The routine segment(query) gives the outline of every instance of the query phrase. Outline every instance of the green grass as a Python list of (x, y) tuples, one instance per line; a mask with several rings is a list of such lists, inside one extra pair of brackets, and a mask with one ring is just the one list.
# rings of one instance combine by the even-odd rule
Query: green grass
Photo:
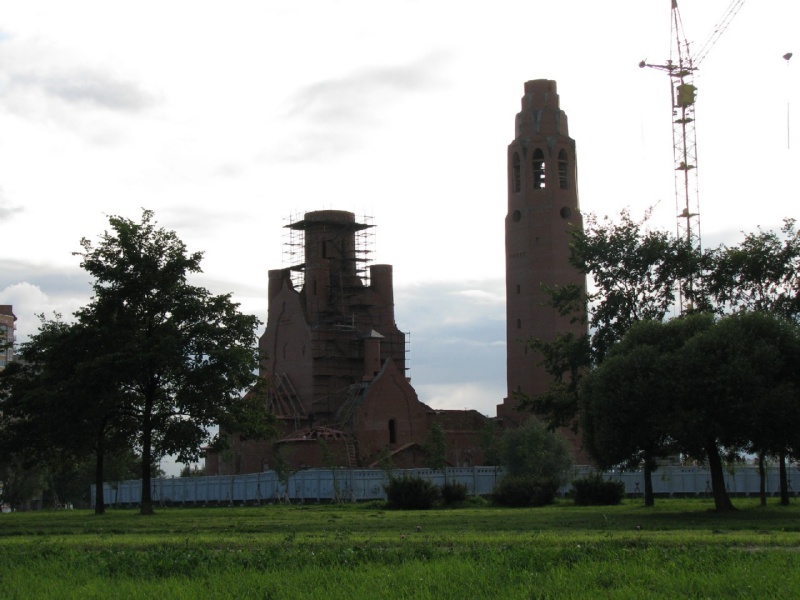
[(605, 598), (800, 598), (800, 507), (758, 507), (754, 500), (737, 500), (739, 511), (726, 516), (712, 512), (713, 504), (706, 500), (659, 500), (652, 510), (635, 501), (612, 507), (578, 507), (566, 502), (543, 508), (509, 509), (478, 505), (452, 510), (390, 511), (377, 504), (322, 506), (318, 505), (199, 509), (164, 508), (151, 518), (118, 509), (98, 518), (87, 512), (52, 512), (0, 515), (0, 587), (4, 598)]

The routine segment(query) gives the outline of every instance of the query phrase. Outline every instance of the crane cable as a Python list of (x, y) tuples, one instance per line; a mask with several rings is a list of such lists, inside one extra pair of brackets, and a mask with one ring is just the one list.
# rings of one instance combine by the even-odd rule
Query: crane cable
[(706, 41), (696, 53), (692, 59), (692, 63), (695, 68), (702, 62), (724, 32), (730, 23), (742, 7), (745, 0), (733, 0), (726, 10), (720, 21), (716, 24), (712, 33)]

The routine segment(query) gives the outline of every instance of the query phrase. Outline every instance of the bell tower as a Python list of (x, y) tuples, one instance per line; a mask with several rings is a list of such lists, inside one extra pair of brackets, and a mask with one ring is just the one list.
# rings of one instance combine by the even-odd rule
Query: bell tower
[(572, 330), (577, 334), (585, 333), (587, 327), (578, 323), (572, 324), (545, 303), (549, 300), (541, 287), (575, 284), (585, 289), (585, 276), (570, 265), (570, 229), (583, 227), (578, 203), (575, 141), (568, 134), (567, 115), (560, 109), (556, 81), (540, 79), (526, 82), (520, 112), (516, 115), (514, 139), (508, 147), (507, 165), (508, 191), (508, 208), (505, 221), (507, 338), (507, 396), (498, 408), (498, 417), (517, 423), (527, 416), (514, 410), (518, 403), (514, 392), (535, 396), (547, 390), (551, 379), (543, 367), (537, 365), (541, 357), (528, 348), (524, 341), (533, 338), (552, 340), (559, 333)]

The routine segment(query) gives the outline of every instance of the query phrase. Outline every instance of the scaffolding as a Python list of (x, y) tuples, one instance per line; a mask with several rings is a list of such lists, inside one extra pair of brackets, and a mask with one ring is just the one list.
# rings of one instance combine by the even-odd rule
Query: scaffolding
[[(296, 212), (284, 218), (284, 235), (282, 257), (282, 268), (289, 270), (292, 283), (295, 289), (301, 289), (305, 281), (305, 214)], [(366, 215), (362, 215), (356, 218), (355, 222), (344, 226), (352, 229), (354, 236), (354, 255), (348, 258), (355, 263), (355, 271), (365, 287), (369, 287), (370, 281), (369, 266), (373, 260), (375, 245), (374, 217)]]

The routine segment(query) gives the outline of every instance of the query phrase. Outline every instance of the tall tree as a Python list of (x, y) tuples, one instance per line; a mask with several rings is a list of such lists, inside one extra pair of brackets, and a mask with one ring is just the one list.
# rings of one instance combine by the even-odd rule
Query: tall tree
[(741, 353), (737, 347), (746, 342), (733, 343), (730, 328), (722, 326), (709, 313), (695, 313), (665, 322), (643, 322), (635, 325), (607, 357), (583, 382), (587, 438), (594, 454), (603, 465), (629, 461), (639, 452), (656, 451), (668, 447), (691, 456), (704, 458), (708, 461), (716, 510), (724, 511), (733, 509), (725, 487), (722, 452), (741, 450), (746, 444), (745, 397), (733, 388), (747, 385), (748, 391), (753, 383), (743, 367)]
[(634, 324), (620, 342), (612, 347), (605, 360), (583, 378), (581, 385), (581, 421), (584, 445), (600, 467), (605, 469), (623, 465), (629, 467), (643, 466), (645, 506), (654, 506), (652, 472), (656, 465), (656, 460), (677, 452), (670, 431), (671, 413), (673, 409), (672, 366), (664, 356), (671, 350), (661, 322), (644, 320)]
[[(766, 311), (749, 311), (725, 316), (708, 326), (710, 315), (696, 315), (674, 320), (666, 325), (668, 329), (685, 329), (689, 333), (684, 344), (672, 357), (675, 376), (674, 384), (676, 401), (672, 421), (676, 428), (674, 434), (684, 452), (696, 456), (704, 455), (709, 464), (716, 507), (718, 511), (733, 509), (724, 486), (722, 463), (722, 454), (734, 454), (760, 448), (784, 457), (800, 436), (793, 425), (800, 417), (800, 376), (797, 366), (800, 355), (800, 330), (795, 324)], [(781, 490), (787, 490), (785, 471), (781, 471)], [(788, 491), (782, 501), (788, 502)]]
[[(256, 338), (257, 318), (240, 313), (229, 295), (212, 295), (207, 289), (190, 284), (187, 277), (201, 272), (202, 252), (189, 253), (175, 232), (156, 227), (152, 211), (145, 210), (139, 223), (114, 215), (109, 220), (111, 230), (104, 233), (96, 246), (88, 239), (82, 240), (81, 266), (94, 277), (94, 296), (88, 306), (76, 313), (81, 322), (96, 323), (113, 330), (116, 338), (113, 366), (115, 379), (127, 410), (136, 422), (137, 442), (142, 458), (142, 481), (141, 514), (152, 514), (151, 471), (155, 456), (165, 453), (176, 453), (182, 462), (196, 460), (202, 443), (209, 441), (209, 427), (216, 424), (229, 425), (231, 421), (242, 424), (240, 414), (243, 409), (252, 416), (257, 396), (249, 402), (241, 398), (240, 392), (254, 383), (258, 361)], [(267, 420), (264, 406), (261, 418)]]
[[(535, 411), (548, 415), (550, 427), (578, 422), (577, 415), (589, 406), (582, 398), (581, 378), (592, 369), (601, 368), (607, 356), (636, 322), (645, 319), (664, 321), (677, 308), (675, 291), (680, 287), (684, 290), (684, 313), (711, 311), (721, 313), (747, 310), (773, 313), (797, 321), (800, 314), (800, 238), (792, 220), (786, 220), (780, 234), (765, 231), (747, 235), (740, 246), (718, 248), (703, 255), (666, 233), (647, 230), (647, 217), (636, 223), (625, 210), (618, 224), (588, 216), (586, 231), (573, 231), (572, 265), (591, 276), (596, 288), (586, 296), (589, 308), (586, 342), (567, 334), (553, 341), (532, 340), (530, 345), (543, 355), (543, 363), (556, 381), (547, 393), (526, 403)], [(727, 368), (735, 360), (758, 364), (759, 357), (737, 346), (724, 347), (717, 339), (736, 326), (726, 323), (702, 336), (694, 336), (703, 328), (701, 316), (699, 320), (681, 319), (671, 329), (686, 329), (683, 339), (698, 337), (673, 357), (687, 368), (687, 377), (697, 378), (688, 398), (698, 389), (706, 389), (708, 396), (699, 404), (690, 399), (684, 403), (689, 415), (695, 409), (705, 414), (720, 414), (718, 423), (725, 427), (690, 443), (692, 428), (684, 430), (684, 442), (692, 446), (692, 453), (708, 457), (718, 490), (722, 490), (722, 452), (745, 448), (745, 433), (730, 415), (723, 415), (724, 394), (745, 371)], [(628, 356), (615, 362), (593, 382), (593, 398), (597, 400), (625, 393), (625, 401), (633, 401), (649, 376), (641, 363), (652, 358), (639, 349), (639, 356)], [(784, 384), (782, 389), (765, 380), (769, 394), (760, 394), (758, 406), (734, 395), (751, 416), (761, 415), (761, 423), (774, 423), (790, 410), (791, 384)], [(551, 305), (562, 314), (580, 315), (582, 295), (576, 287), (551, 290)], [(702, 344), (709, 344), (708, 351), (731, 362), (715, 370), (702, 355)], [(757, 433), (758, 425), (750, 421), (751, 438), (761, 444), (772, 444), (775, 437)], [(786, 435), (775, 451), (785, 473)], [(638, 364), (638, 371), (625, 376), (623, 362)], [(607, 448), (594, 457), (600, 464), (608, 461)], [(694, 272), (704, 274), (693, 286), (686, 283)], [(584, 425), (602, 411), (597, 410), (583, 417)], [(720, 508), (730, 503), (722, 494), (716, 499)], [(750, 448), (763, 456), (767, 451), (750, 443)], [(683, 360), (688, 352), (695, 352), (695, 362)], [(601, 418), (593, 427), (610, 425)], [(657, 432), (640, 431), (632, 438)], [(616, 376), (617, 390), (608, 388)], [(775, 412), (771, 419), (765, 413), (773, 407)], [(595, 442), (591, 438), (586, 441), (590, 451)], [(656, 390), (659, 382), (653, 380), (651, 390)], [(652, 396), (640, 395), (652, 404)], [(592, 431), (588, 435), (599, 435), (602, 431)], [(631, 444), (618, 447), (632, 450)], [(644, 455), (646, 444), (638, 449)]]
[[(704, 294), (712, 301), (719, 312), (746, 311), (766, 311), (800, 323), (800, 233), (796, 229), (794, 219), (785, 219), (780, 232), (759, 230), (754, 233), (746, 233), (740, 245), (722, 246), (709, 252), (707, 256), (708, 268), (703, 282)], [(760, 471), (762, 503), (766, 503), (764, 460), (769, 453), (762, 447), (756, 447), (752, 450), (757, 453), (761, 467)], [(781, 474), (781, 488), (785, 490), (786, 454), (783, 449), (774, 455), (778, 460)], [(788, 494), (782, 490), (782, 496), (788, 504)], [(764, 415), (767, 421), (771, 420), (768, 415)]]
[(712, 340), (724, 350), (723, 360), (717, 370), (717, 377), (726, 382), (728, 388), (725, 392), (732, 411), (738, 406), (743, 420), (739, 424), (738, 442), (748, 451), (778, 457), (781, 504), (789, 504), (789, 495), (786, 468), (786, 458), (800, 439), (796, 424), (800, 418), (800, 328), (798, 324), (767, 311), (743, 311), (722, 318), (711, 333), (718, 339)]
[(249, 424), (254, 425), (253, 417), (268, 421), (265, 408), (240, 398), (240, 391), (254, 383), (258, 361), (255, 329), (259, 322), (255, 317), (241, 314), (229, 295), (212, 295), (207, 289), (189, 284), (188, 277), (200, 272), (201, 252), (189, 253), (175, 232), (157, 227), (151, 211), (144, 210), (140, 223), (114, 215), (108, 219), (112, 230), (104, 232), (96, 246), (88, 239), (82, 239), (81, 266), (94, 277), (94, 296), (88, 305), (75, 314), (80, 322), (114, 334), (114, 346), (99, 356), (98, 368), (112, 376), (126, 413), (135, 422), (136, 442), (142, 456), (142, 514), (152, 514), (151, 473), (155, 459), (166, 453), (176, 453), (183, 462), (197, 459), (202, 444), (210, 440), (209, 427), (216, 425), (244, 425), (243, 412), (247, 413)]

